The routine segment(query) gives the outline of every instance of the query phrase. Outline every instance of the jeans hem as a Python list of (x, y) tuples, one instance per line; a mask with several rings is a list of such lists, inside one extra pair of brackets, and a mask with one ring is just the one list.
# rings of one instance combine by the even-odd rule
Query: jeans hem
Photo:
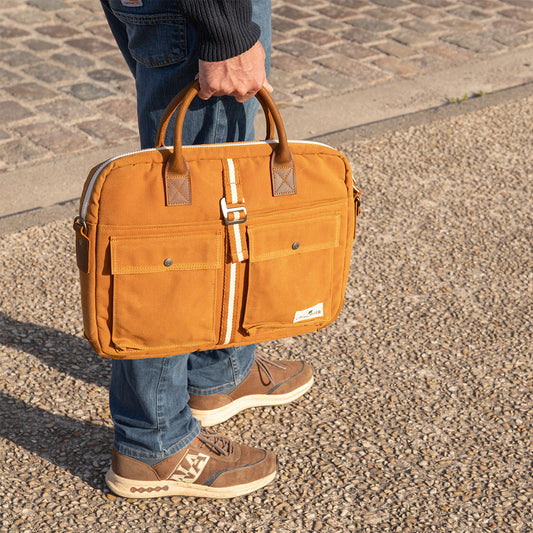
[(154, 453), (152, 452), (143, 452), (119, 443), (115, 440), (113, 445), (116, 451), (129, 457), (142, 461), (155, 461), (153, 460), (161, 461), (177, 453), (188, 445), (199, 435), (201, 428), (199, 421), (193, 430), (187, 435), (179, 441), (163, 452)]
[[(204, 388), (200, 389), (195, 387), (188, 387), (188, 392), (197, 396), (204, 396), (227, 393), (232, 391), (240, 385), (249, 375), (255, 361), (255, 353), (251, 358), (247, 366), (241, 374), (238, 368), (238, 362), (232, 353), (232, 362), (234, 377), (233, 382), (209, 388)], [(242, 375), (239, 380), (238, 375)]]

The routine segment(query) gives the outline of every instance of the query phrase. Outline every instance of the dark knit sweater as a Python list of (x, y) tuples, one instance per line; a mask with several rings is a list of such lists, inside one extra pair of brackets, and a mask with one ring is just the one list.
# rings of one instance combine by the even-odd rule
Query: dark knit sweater
[(199, 58), (205, 61), (221, 61), (238, 55), (250, 49), (259, 39), (260, 29), (251, 19), (252, 13), (251, 0), (177, 0), (179, 8), (195, 27), (199, 34)]

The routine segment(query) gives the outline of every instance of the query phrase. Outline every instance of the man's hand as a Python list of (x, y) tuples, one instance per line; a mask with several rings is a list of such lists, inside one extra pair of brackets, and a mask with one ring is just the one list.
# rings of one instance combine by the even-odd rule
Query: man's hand
[(268, 92), (272, 92), (272, 88), (266, 79), (265, 64), (265, 52), (259, 40), (252, 48), (240, 55), (223, 61), (213, 62), (199, 61), (199, 73), (198, 78), (200, 86), (199, 98), (206, 100), (212, 96), (220, 96), (227, 95), (235, 97), (238, 102), (243, 102), (254, 96), (264, 84)]

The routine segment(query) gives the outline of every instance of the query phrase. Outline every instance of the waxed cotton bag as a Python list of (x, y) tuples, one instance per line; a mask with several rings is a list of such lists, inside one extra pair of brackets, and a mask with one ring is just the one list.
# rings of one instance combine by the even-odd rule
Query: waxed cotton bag
[[(359, 191), (355, 188), (349, 164), (341, 152), (323, 144), (303, 141), (288, 141), (280, 113), (269, 94), (263, 88), (257, 95), (267, 118), (267, 140), (209, 145), (182, 146), (181, 134), (186, 111), (199, 89), (196, 81), (179, 94), (166, 109), (158, 132), (158, 147), (114, 157), (93, 168), (86, 181), (75, 223), (77, 260), (80, 276), (85, 335), (98, 355), (120, 359), (167, 356), (194, 351), (243, 345), (316, 331), (335, 320), (343, 305), (359, 206)], [(177, 107), (173, 147), (163, 147), (166, 126)], [(272, 140), (276, 129), (278, 140)]]

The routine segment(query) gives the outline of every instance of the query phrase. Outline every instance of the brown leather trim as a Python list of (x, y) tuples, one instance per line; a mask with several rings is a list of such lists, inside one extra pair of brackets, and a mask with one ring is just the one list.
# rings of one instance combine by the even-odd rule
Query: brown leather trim
[(79, 270), (87, 274), (89, 273), (89, 245), (90, 243), (88, 238), (84, 231), (85, 231), (84, 225), (78, 220), (81, 217), (77, 217), (74, 223), (74, 227), (76, 235), (76, 253), (77, 265)]
[(289, 151), (290, 161), (285, 163), (278, 163), (276, 156), (276, 152), (273, 152), (271, 159), (271, 169), (272, 191), (273, 196), (283, 196), (296, 194), (296, 178), (295, 174), (294, 161)]
[[(181, 104), (190, 87), (191, 86), (187, 86), (179, 92), (168, 105), (163, 114), (159, 125), (156, 140), (156, 147), (162, 147), (165, 145), (165, 138), (167, 129), (172, 116)], [(265, 116), (266, 127), (265, 140), (271, 140), (274, 138), (275, 126), (272, 114), (267, 104), (263, 100), (259, 99), (261, 105)]]
[(184, 97), (187, 93), (189, 89), (189, 86), (187, 86), (179, 92), (172, 100), (168, 105), (164, 112), (160, 121), (156, 138), (156, 146), (160, 147), (164, 146), (165, 142), (165, 137), (167, 128), (169, 123), (172, 116), (176, 110), (181, 104)]
[[(185, 193), (190, 189), (190, 173), (186, 162), (183, 156), (182, 137), (182, 131), (185, 115), (189, 106), (199, 91), (199, 83), (196, 81), (188, 86), (188, 91), (181, 98), (181, 93), (172, 102), (180, 101), (180, 106), (176, 118), (174, 133), (174, 150), (165, 167), (165, 186), (167, 194), (167, 205), (186, 205), (191, 202), (190, 194)], [(266, 113), (267, 123), (267, 136), (272, 134), (271, 120), (274, 124), (278, 135), (278, 144), (275, 146), (271, 161), (271, 170), (272, 188), (274, 196), (282, 196), (296, 194), (296, 182), (294, 162), (289, 146), (283, 121), (275, 103), (264, 87), (256, 95)], [(162, 121), (163, 125), (158, 135), (163, 135), (171, 113), (166, 110)], [(175, 183), (172, 191), (168, 190), (170, 184), (169, 179), (178, 177), (183, 178)], [(178, 203), (170, 202), (175, 195), (178, 191)]]
[(164, 169), (164, 179), (166, 206), (175, 206), (188, 205), (192, 204), (191, 180), (189, 166), (182, 157), (181, 164), (173, 164), (173, 156), (171, 156)]

